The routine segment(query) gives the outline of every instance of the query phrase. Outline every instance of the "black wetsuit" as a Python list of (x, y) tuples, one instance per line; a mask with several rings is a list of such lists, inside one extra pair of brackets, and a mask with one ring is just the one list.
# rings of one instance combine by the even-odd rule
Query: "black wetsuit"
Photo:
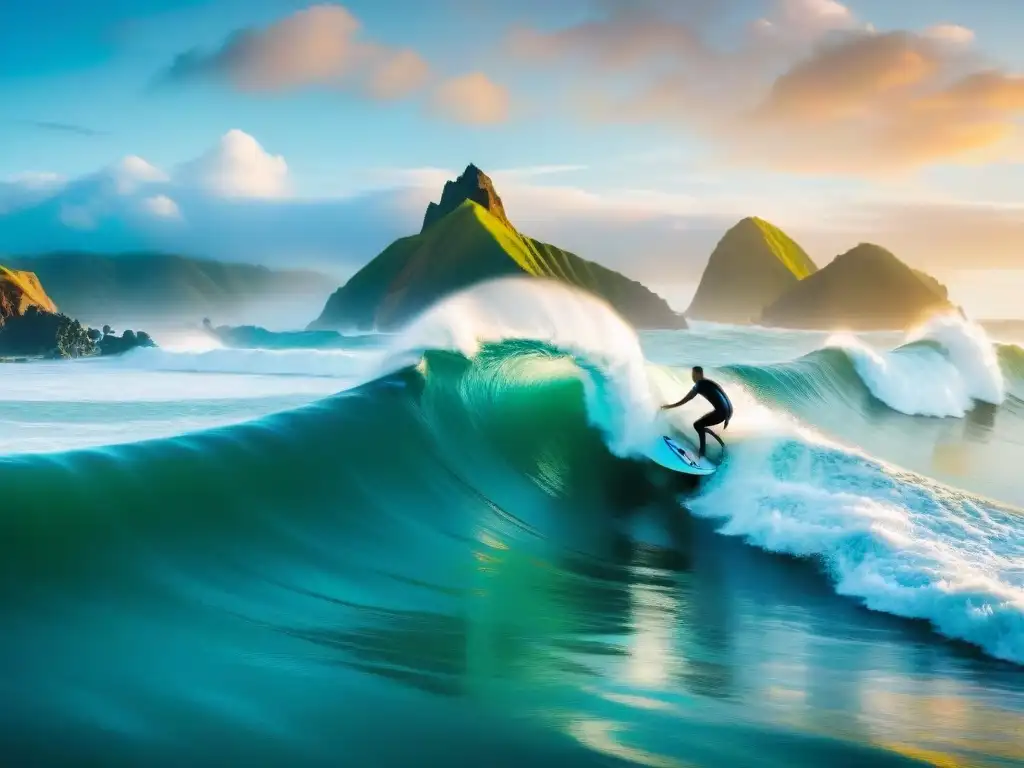
[[(729, 421), (733, 414), (733, 408), (730, 400), (722, 388), (715, 382), (706, 378), (698, 380), (686, 399), (686, 401), (697, 395), (701, 395), (710, 402), (714, 409), (696, 421), (693, 425), (699, 437), (699, 448), (700, 456), (704, 454), (706, 446), (706, 436), (709, 427)], [(713, 432), (711, 433), (721, 443), (720, 439)]]

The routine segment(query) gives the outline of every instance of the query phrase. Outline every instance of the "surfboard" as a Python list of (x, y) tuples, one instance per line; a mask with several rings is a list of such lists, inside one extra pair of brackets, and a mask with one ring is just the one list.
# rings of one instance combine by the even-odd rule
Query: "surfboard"
[(719, 466), (705, 457), (698, 459), (696, 450), (677, 439), (663, 435), (654, 439), (647, 453), (652, 460), (665, 468), (681, 473), (700, 476), (712, 475)]

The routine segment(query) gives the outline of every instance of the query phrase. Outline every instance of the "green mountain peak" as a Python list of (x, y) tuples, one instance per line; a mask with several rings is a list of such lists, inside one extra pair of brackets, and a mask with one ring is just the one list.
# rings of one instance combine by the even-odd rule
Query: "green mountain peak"
[(359, 271), (329, 299), (320, 317), (310, 325), (310, 329), (343, 328), (386, 330), (396, 328), (447, 295), (492, 278), (516, 275), (555, 280), (579, 287), (602, 298), (637, 327), (685, 328), (685, 320), (671, 309), (665, 301), (636, 281), (561, 249), (526, 236), (512, 226), (490, 178), (471, 163), (458, 179), (446, 183), (439, 203), (429, 204), (420, 234), (398, 239)]
[(686, 314), (691, 318), (731, 323), (756, 322), (765, 308), (793, 285), (817, 271), (817, 267), (801, 246), (779, 228), (758, 217), (746, 217), (729, 229), (719, 242), (710, 258), (692, 303)]
[(765, 324), (784, 327), (823, 329), (842, 328), (853, 330), (896, 330), (910, 328), (933, 313), (953, 309), (946, 288), (932, 277), (907, 265), (885, 248), (869, 243), (862, 243), (838, 256), (825, 267), (794, 286), (764, 310), (763, 317)]
[(507, 226), (513, 228), (505, 213), (502, 201), (495, 189), (491, 178), (471, 162), (458, 178), (445, 183), (439, 203), (429, 203), (424, 218), (421, 233), (426, 231), (428, 227), (446, 216), (468, 201), (478, 204)]

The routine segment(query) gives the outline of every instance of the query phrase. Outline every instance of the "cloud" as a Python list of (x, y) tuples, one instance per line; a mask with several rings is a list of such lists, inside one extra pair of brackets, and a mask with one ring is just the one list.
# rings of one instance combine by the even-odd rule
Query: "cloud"
[(614, 71), (623, 67), (636, 67), (663, 59), (684, 61), (704, 57), (707, 53), (706, 46), (698, 33), (687, 25), (634, 15), (617, 16), (604, 21), (587, 22), (561, 30), (546, 32), (525, 28), (516, 28), (511, 31), (509, 42), (512, 51), (524, 58), (535, 58), (543, 60), (570, 59), (591, 63), (603, 71)]
[(426, 83), (429, 77), (429, 65), (413, 50), (405, 50), (386, 57), (373, 71), (369, 84), (369, 91), (376, 99), (385, 100), (402, 98), (419, 89)]
[(81, 125), (56, 121), (48, 121), (26, 120), (24, 123), (35, 128), (49, 131), (75, 134), (83, 136), (92, 137), (106, 135), (106, 132), (97, 130)]
[(323, 4), (301, 10), (261, 30), (243, 29), (233, 34), (216, 51), (205, 53), (196, 49), (179, 55), (163, 75), (162, 81), (182, 83), (207, 80), (225, 81), (243, 92), (278, 91), (314, 86), (341, 88), (354, 87), (375, 99), (388, 100), (404, 97), (424, 86), (429, 78), (429, 65), (413, 50), (392, 47), (361, 38), (362, 23), (343, 6)]
[(904, 32), (858, 35), (820, 49), (810, 58), (795, 65), (776, 80), (763, 102), (744, 124), (734, 126), (732, 133), (749, 157), (770, 151), (788, 167), (812, 171), (816, 168), (851, 172), (923, 166), (942, 161), (988, 161), (1014, 151), (1019, 118), (1024, 116), (1024, 78), (995, 71), (963, 72), (964, 61), (925, 36)]
[(405, 190), (375, 190), (350, 199), (303, 200), (290, 197), (291, 186), (286, 159), (266, 152), (255, 138), (239, 130), (230, 130), (202, 155), (165, 171), (134, 155), (70, 181), (48, 174), (30, 173), (0, 183), (0, 238), (6, 253), (27, 254), (59, 250), (112, 252), (157, 250), (284, 267), (307, 266), (344, 277), (385, 247), (393, 239), (417, 230), (423, 211), (409, 207)]
[[(284, 267), (313, 267), (344, 279), (397, 238), (418, 232), (426, 204), (439, 198), (444, 182), (457, 176), (462, 168), (421, 168), (381, 173), (374, 187), (342, 199), (311, 200), (287, 196), (290, 185), (285, 159), (267, 154), (254, 138), (239, 130), (227, 132), (206, 154), (168, 173), (135, 156), (78, 179), (66, 180), (44, 174), (25, 175), (20, 183), (36, 186), (35, 199), (0, 214), (0, 240), (8, 253), (79, 249), (109, 252), (159, 250)], [(1024, 208), (932, 198), (919, 204), (856, 200), (848, 191), (796, 196), (768, 187), (761, 189), (727, 179), (687, 180), (686, 192), (671, 191), (671, 178), (664, 188), (591, 188), (569, 174), (583, 170), (580, 166), (523, 166), (490, 171), (511, 219), (522, 231), (620, 271), (655, 288), (692, 285), (700, 275), (718, 239), (740, 218), (756, 214), (776, 223), (802, 243), (819, 264), (865, 240), (884, 245), (915, 266), (947, 272), (967, 264), (976, 269), (1017, 266), (1024, 247)], [(999, 102), (1007, 96), (979, 81), (970, 89), (974, 100)]]
[(509, 98), (506, 90), (479, 72), (448, 78), (436, 73), (421, 55), (412, 49), (391, 46), (366, 38), (362, 24), (345, 6), (321, 3), (296, 12), (262, 29), (243, 29), (235, 32), (213, 51), (192, 50), (178, 55), (157, 80), (158, 85), (220, 82), (247, 93), (267, 93), (315, 87), (354, 91), (379, 101), (392, 101), (425, 93), (428, 113), (472, 125), (491, 125), (507, 118)]
[(0, 179), (0, 217), (4, 214), (38, 202), (54, 194), (66, 183), (66, 179), (62, 175), (50, 172), (29, 171), (14, 175), (4, 179)]
[(147, 198), (142, 203), (144, 209), (157, 218), (170, 219), (181, 219), (181, 212), (176, 202), (166, 195), (161, 194)]
[(556, 175), (564, 174), (587, 170), (589, 166), (577, 164), (563, 164), (557, 165), (526, 166), (508, 169), (497, 169), (492, 176), (507, 178), (529, 178), (541, 176)]
[(923, 36), (930, 39), (955, 45), (971, 45), (975, 40), (976, 36), (973, 30), (959, 25), (951, 24), (938, 24), (930, 27), (923, 32)]
[(818, 29), (830, 29), (851, 27), (855, 22), (855, 17), (848, 7), (835, 0), (781, 0), (779, 5), (782, 17), (787, 21), (795, 25), (806, 25)]
[[(163, 186), (170, 182), (170, 178), (165, 172), (138, 156), (130, 155), (94, 173), (75, 180), (52, 184), (33, 202), (40, 203), (46, 208), (46, 201), (51, 201), (56, 209), (55, 218), (64, 226), (74, 230), (93, 231), (101, 227), (103, 222), (116, 214), (122, 201), (130, 200), (140, 194), (151, 194), (154, 188)], [(20, 209), (32, 212), (30, 206), (22, 205)]]
[(223, 135), (216, 145), (196, 160), (183, 164), (179, 169), (177, 175), (180, 180), (217, 196), (245, 198), (277, 198), (287, 196), (291, 190), (287, 163), (282, 156), (268, 154), (255, 138), (238, 129), (232, 129)]
[(777, 79), (760, 109), (760, 116), (769, 120), (796, 120), (827, 121), (856, 116), (872, 100), (916, 86), (933, 75), (937, 64), (935, 59), (915, 45), (912, 37), (898, 33), (883, 35), (867, 35), (852, 39), (842, 44), (823, 48), (815, 55), (797, 64)]
[(87, 206), (67, 205), (60, 206), (60, 222), (71, 229), (82, 230), (94, 230), (97, 226), (97, 221), (91, 210)]
[[(209, 152), (166, 173), (140, 158), (130, 157), (87, 176), (49, 187), (46, 199), (0, 217), (0, 238), (11, 253), (29, 253), (63, 249), (107, 251), (160, 250), (281, 266), (310, 266), (346, 278), (395, 239), (418, 231), (427, 202), (438, 199), (444, 183), (462, 169), (415, 169), (382, 175), (376, 188), (344, 199), (311, 200), (282, 196), (288, 180), (285, 159), (268, 155), (254, 138), (240, 131), (229, 131)], [(715, 207), (688, 196), (636, 191), (600, 192), (568, 186), (539, 183), (583, 168), (567, 165), (495, 169), (492, 175), (516, 223), (530, 233), (637, 276), (662, 274), (669, 258), (680, 272), (696, 272), (719, 233), (718, 220), (704, 214)], [(689, 237), (696, 235), (701, 246), (679, 258), (679, 231), (685, 221)]]
[(52, 172), (30, 171), (19, 173), (8, 178), (8, 183), (19, 185), (29, 189), (44, 189), (58, 187), (64, 184), (67, 180), (65, 176)]
[(1021, 77), (982, 64), (970, 29), (950, 24), (939, 24), (922, 31), (878, 31), (835, 0), (776, 0), (768, 17), (737, 25), (732, 14), (743, 6), (727, 1), (714, 21), (677, 16), (661, 6), (647, 5), (641, 14), (616, 4), (610, 12), (570, 27), (552, 30), (513, 30), (509, 37), (510, 50), (520, 58), (550, 67), (558, 62), (577, 76), (565, 101), (580, 114), (601, 121), (659, 125), (700, 138), (717, 151), (721, 163), (813, 174), (839, 173), (861, 175), (896, 172), (944, 162), (974, 163), (1015, 156), (1021, 149)]
[(215, 52), (207, 53), (195, 50), (179, 55), (166, 74), (168, 80), (178, 81), (225, 78), (241, 90), (273, 91), (310, 85), (339, 85), (377, 51), (376, 45), (358, 40), (361, 23), (344, 7), (333, 5), (318, 5), (297, 12), (262, 30), (246, 29), (234, 33)]
[(506, 89), (490, 80), (486, 75), (476, 72), (448, 80), (438, 87), (432, 98), (432, 109), (435, 113), (457, 122), (474, 125), (488, 125), (503, 122), (509, 118), (510, 98)]
[(856, 25), (856, 18), (850, 9), (836, 0), (782, 0), (779, 4), (780, 15), (784, 22), (793, 26), (802, 26), (812, 30), (821, 31), (850, 28)]
[(115, 187), (118, 194), (125, 195), (132, 193), (142, 186), (155, 183), (164, 182), (169, 178), (166, 173), (138, 156), (127, 156), (109, 168), (108, 174)]
[(1021, 268), (1024, 251), (1024, 205), (1013, 206), (955, 201), (859, 206), (854, 224), (893, 251), (918, 266), (943, 272), (966, 269)]
[(832, 31), (853, 29), (862, 26), (848, 7), (834, 0), (778, 0), (772, 16), (759, 19), (752, 25), (753, 32), (768, 41), (806, 42), (812, 41)]

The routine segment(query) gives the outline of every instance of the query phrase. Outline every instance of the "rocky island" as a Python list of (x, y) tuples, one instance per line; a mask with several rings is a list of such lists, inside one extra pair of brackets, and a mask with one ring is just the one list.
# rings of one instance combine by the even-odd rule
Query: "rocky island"
[(867, 331), (911, 329), (934, 313), (957, 309), (949, 300), (947, 288), (930, 275), (909, 266), (881, 246), (863, 243), (819, 269), (803, 248), (779, 228), (757, 217), (745, 218), (728, 230), (712, 253), (686, 317), (732, 324), (751, 324), (798, 329)]
[(868, 243), (862, 243), (851, 250), (838, 256), (824, 268), (796, 284), (763, 312), (763, 325), (802, 329), (905, 330), (913, 327), (934, 314), (958, 309), (949, 301), (947, 289), (932, 276), (910, 267), (884, 248)]
[(688, 318), (726, 323), (741, 324), (758, 322), (766, 308), (799, 282), (817, 271), (817, 267), (805, 251), (791, 238), (780, 229), (760, 218), (750, 217), (742, 220), (726, 232), (711, 255), (694, 298), (686, 314)]
[(102, 330), (84, 327), (79, 321), (61, 313), (44, 289), (37, 275), (32, 272), (13, 270), (0, 265), (0, 358), (74, 358), (87, 356), (119, 354), (139, 346), (156, 346), (147, 333), (127, 330), (119, 337), (107, 326)]
[(397, 240), (367, 264), (331, 296), (319, 318), (309, 325), (309, 330), (393, 330), (445, 296), (491, 278), (518, 275), (554, 280), (578, 287), (606, 300), (616, 311), (637, 328), (686, 328), (685, 319), (645, 286), (617, 272), (519, 232), (510, 221), (489, 176), (471, 163), (458, 178), (445, 184), (439, 203), (429, 203), (420, 233)]

